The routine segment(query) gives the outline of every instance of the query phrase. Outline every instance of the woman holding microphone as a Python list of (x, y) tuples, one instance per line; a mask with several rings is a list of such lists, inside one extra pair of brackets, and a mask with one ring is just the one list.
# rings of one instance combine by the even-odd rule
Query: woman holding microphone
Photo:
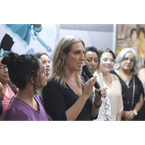
[[(94, 83), (96, 82), (96, 76), (90, 79), (83, 85), (83, 84), (80, 77), (81, 72), (84, 61), (84, 57), (85, 45), (83, 41), (81, 39), (74, 36), (68, 35), (59, 40), (59, 42), (58, 42), (53, 56), (52, 73), (50, 77), (47, 82), (47, 87), (46, 85), (43, 89), (42, 94), (44, 101), (44, 105), (47, 113), (51, 116), (53, 120), (91, 120), (97, 116), (99, 109), (94, 106), (94, 103), (92, 106), (92, 100), (90, 96), (92, 92)], [(102, 102), (101, 101), (101, 96), (96, 93), (101, 91), (102, 96), (105, 97), (106, 95), (106, 89), (97, 89), (95, 90), (96, 94), (96, 97), (98, 101), (95, 103), (99, 106)]]

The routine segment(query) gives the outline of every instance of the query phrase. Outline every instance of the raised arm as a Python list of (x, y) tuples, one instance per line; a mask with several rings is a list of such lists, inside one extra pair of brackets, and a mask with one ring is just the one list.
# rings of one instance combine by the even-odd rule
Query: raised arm
[(91, 94), (93, 89), (93, 86), (96, 80), (96, 77), (94, 77), (90, 79), (84, 84), (84, 88), (82, 94), (77, 100), (78, 101), (72, 102), (72, 103), (71, 107), (68, 108), (65, 103), (64, 98), (65, 94), (64, 90), (53, 82), (54, 83), (47, 83), (47, 86), (44, 87), (42, 93), (43, 98), (44, 102), (44, 105), (47, 113), (51, 116), (52, 120), (76, 120), (76, 119), (82, 110), (87, 100)]

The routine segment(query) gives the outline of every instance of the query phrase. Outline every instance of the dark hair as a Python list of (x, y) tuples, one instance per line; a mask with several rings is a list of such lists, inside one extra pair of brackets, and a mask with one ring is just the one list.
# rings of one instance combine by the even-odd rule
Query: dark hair
[(144, 28), (141, 27), (139, 30), (138, 35), (139, 35), (141, 31), (142, 31), (145, 36), (145, 32)]
[[(10, 87), (15, 94), (19, 93), (18, 92), (16, 88), (11, 81), (11, 79), (8, 83)], [(3, 57), (4, 56), (0, 56), (0, 61)], [(0, 96), (1, 98), (2, 101), (3, 99), (3, 97)]]
[(4, 57), (3, 58), (1, 62), (6, 65), (7, 65), (10, 78), (13, 84), (14, 84), (20, 89), (24, 89), (26, 87), (27, 83), (29, 83), (31, 77), (33, 77), (33, 82), (34, 80), (33, 86), (33, 90), (35, 94), (35, 85), (37, 74), (37, 72), (39, 68), (39, 61), (37, 57), (33, 55), (29, 54), (26, 54), (20, 55), (16, 53), (11, 52), (9, 53)]
[(108, 52), (112, 54), (114, 60), (116, 57), (112, 50), (108, 48), (103, 48), (99, 50), (99, 54), (101, 59), (101, 55), (106, 52)]
[(130, 32), (130, 38), (135, 30), (137, 33), (137, 29), (136, 28), (132, 28)]
[(8, 83), (10, 87), (15, 94), (19, 93), (18, 92), (16, 88), (11, 81), (11, 79)]
[(47, 53), (38, 52), (34, 54), (36, 57), (40, 59), (41, 56), (44, 55), (45, 55), (49, 57)]
[(100, 56), (98, 51), (97, 48), (96, 48), (92, 46), (90, 47), (86, 47), (84, 54), (84, 57), (88, 51), (91, 51), (96, 53), (98, 57), (98, 65), (97, 69), (99, 67), (100, 63)]

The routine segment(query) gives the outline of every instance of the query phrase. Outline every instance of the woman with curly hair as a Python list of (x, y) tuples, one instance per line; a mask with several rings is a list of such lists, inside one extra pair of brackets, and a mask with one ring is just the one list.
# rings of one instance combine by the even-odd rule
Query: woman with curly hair
[(8, 109), (2, 117), (1, 120), (51, 120), (51, 118), (46, 112), (43, 106), (43, 101), (41, 96), (35, 94), (37, 90), (43, 87), (47, 84), (47, 79), (46, 74), (47, 76), (47, 71), (40, 60), (36, 57), (33, 55), (27, 54), (23, 55), (19, 55), (15, 53), (11, 52), (12, 53), (8, 53), (2, 60), (2, 63), (8, 67), (8, 70), (10, 78), (13, 84), (14, 84), (19, 88), (19, 92), (17, 93), (15, 97), (13, 97), (9, 105)]

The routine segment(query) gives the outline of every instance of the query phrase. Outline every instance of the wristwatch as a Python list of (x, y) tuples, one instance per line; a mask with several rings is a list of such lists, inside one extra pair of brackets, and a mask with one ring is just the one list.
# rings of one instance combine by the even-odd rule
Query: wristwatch
[(136, 117), (137, 113), (138, 114), (135, 110), (132, 111)]

